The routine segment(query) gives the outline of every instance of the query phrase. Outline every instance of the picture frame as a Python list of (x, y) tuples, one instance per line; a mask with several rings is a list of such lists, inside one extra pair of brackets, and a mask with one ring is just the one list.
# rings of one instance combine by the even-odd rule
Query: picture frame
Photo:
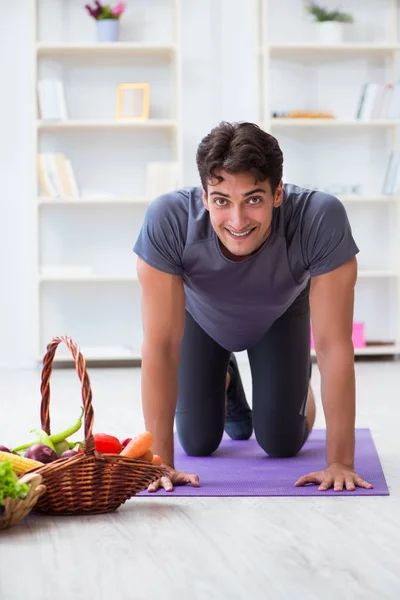
[(138, 121), (147, 120), (149, 117), (150, 91), (150, 83), (124, 83), (118, 85), (117, 96), (116, 119), (121, 121)]

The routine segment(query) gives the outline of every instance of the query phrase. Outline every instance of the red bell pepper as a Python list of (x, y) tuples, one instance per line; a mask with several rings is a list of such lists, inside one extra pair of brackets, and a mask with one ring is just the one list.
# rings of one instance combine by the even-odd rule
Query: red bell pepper
[(96, 451), (100, 453), (109, 454), (119, 454), (122, 449), (121, 443), (118, 438), (107, 434), (102, 433), (98, 433), (93, 435), (95, 443)]

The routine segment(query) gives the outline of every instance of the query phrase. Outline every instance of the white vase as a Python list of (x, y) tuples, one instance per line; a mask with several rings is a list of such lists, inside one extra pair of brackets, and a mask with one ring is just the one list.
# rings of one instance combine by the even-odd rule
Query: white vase
[(325, 21), (316, 23), (317, 31), (317, 38), (319, 43), (332, 45), (337, 44), (341, 44), (343, 41), (343, 24), (339, 22), (335, 21)]
[(119, 39), (119, 19), (103, 19), (96, 21), (96, 26), (97, 42), (117, 42)]

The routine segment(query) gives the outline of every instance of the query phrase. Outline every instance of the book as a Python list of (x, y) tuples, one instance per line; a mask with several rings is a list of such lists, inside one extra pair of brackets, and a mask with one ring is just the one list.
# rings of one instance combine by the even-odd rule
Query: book
[(356, 119), (364, 120), (383, 119), (400, 119), (400, 83), (389, 82), (384, 84), (380, 84), (373, 82), (363, 84), (356, 113)]
[(39, 111), (39, 118), (46, 120), (68, 120), (68, 113), (64, 84), (61, 80), (53, 79), (41, 79), (37, 84), (38, 105)]
[(71, 162), (62, 154), (58, 153), (39, 153), (38, 158), (38, 170), (39, 182), (46, 196), (55, 197), (79, 197), (79, 191)]
[(361, 120), (370, 120), (372, 117), (373, 109), (376, 104), (377, 98), (380, 92), (380, 86), (376, 83), (367, 83), (366, 87), (363, 91), (363, 100), (359, 112), (358, 118)]
[(393, 195), (399, 192), (399, 176), (400, 156), (400, 152), (396, 150), (392, 150), (389, 155), (383, 187), (383, 195)]
[(387, 110), (387, 119), (396, 119), (400, 118), (400, 82), (396, 82), (393, 86), (393, 90)]

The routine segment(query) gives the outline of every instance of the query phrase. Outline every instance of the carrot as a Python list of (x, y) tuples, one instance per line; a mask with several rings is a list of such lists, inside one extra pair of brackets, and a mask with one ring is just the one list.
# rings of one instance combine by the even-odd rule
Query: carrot
[(160, 456), (158, 455), (154, 455), (152, 460), (152, 464), (155, 465), (160, 465), (162, 464), (162, 460)]
[(150, 432), (146, 431), (141, 433), (134, 437), (120, 453), (120, 455), (132, 458), (139, 458), (149, 450), (154, 442), (154, 437)]
[(139, 457), (139, 459), (151, 463), (153, 458), (153, 453), (151, 449), (148, 449), (143, 455)]

